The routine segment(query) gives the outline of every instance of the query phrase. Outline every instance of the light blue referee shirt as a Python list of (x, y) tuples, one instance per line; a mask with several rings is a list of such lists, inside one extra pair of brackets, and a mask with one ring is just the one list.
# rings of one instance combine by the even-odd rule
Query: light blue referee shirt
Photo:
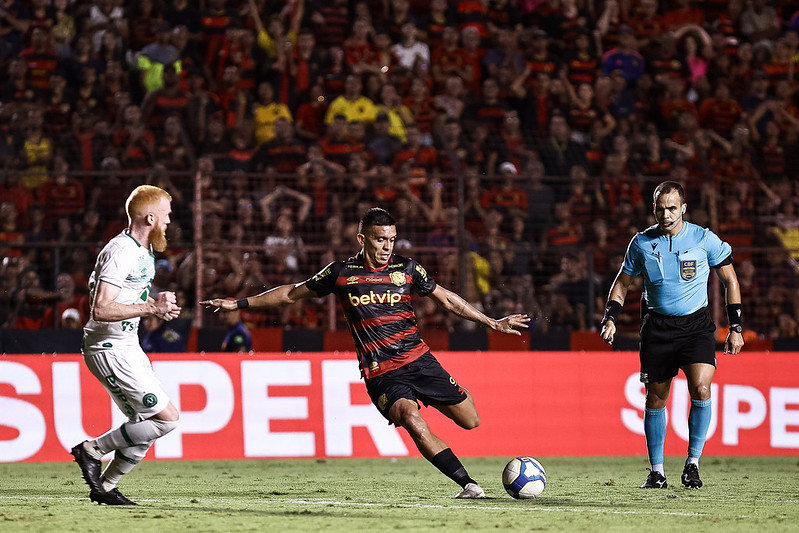
[(624, 273), (633, 276), (643, 276), (645, 288), (644, 297), (648, 309), (660, 314), (672, 316), (683, 316), (691, 314), (708, 305), (707, 284), (711, 267), (719, 265), (732, 254), (731, 246), (709, 230), (688, 222), (683, 222), (683, 227), (677, 235), (665, 235), (656, 224), (634, 235), (629, 245), (621, 268)]

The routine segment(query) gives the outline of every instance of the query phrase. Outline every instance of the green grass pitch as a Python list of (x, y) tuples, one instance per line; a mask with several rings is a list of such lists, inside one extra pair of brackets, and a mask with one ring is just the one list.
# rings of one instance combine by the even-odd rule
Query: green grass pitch
[(696, 491), (683, 488), (679, 481), (683, 459), (669, 456), (665, 463), (670, 488), (663, 490), (643, 490), (636, 487), (646, 478), (646, 461), (640, 457), (539, 457), (548, 472), (548, 484), (543, 494), (536, 500), (513, 500), (501, 486), (501, 470), (509, 458), (463, 458), (467, 470), (485, 487), (488, 498), (480, 501), (454, 500), (458, 487), (422, 459), (257, 460), (228, 461), (144, 461), (119, 484), (123, 493), (140, 504), (136, 507), (110, 507), (89, 503), (88, 490), (75, 463), (0, 463), (0, 531), (6, 532), (243, 531), (275, 532), (432, 531), (619, 531), (758, 532), (799, 531), (799, 457), (704, 457), (700, 469), (706, 486)]

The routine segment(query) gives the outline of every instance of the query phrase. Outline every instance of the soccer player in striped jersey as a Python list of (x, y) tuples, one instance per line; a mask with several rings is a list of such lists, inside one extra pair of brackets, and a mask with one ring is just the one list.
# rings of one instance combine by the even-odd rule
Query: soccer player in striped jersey
[(200, 302), (204, 306), (230, 311), (239, 308), (265, 308), (288, 305), (304, 298), (314, 298), (334, 293), (341, 303), (356, 347), (361, 373), (372, 402), (389, 422), (408, 431), (422, 455), (441, 471), (462, 487), (457, 498), (485, 498), (484, 490), (471, 477), (446, 443), (432, 432), (420, 411), (419, 401), (434, 407), (465, 429), (473, 429), (479, 425), (480, 419), (471, 395), (452, 378), (434, 357), (420, 335), (411, 301), (412, 293), (432, 298), (439, 306), (459, 316), (503, 333), (522, 335), (518, 328), (526, 328), (530, 318), (524, 314), (513, 314), (498, 320), (488, 317), (455, 293), (435, 283), (422, 266), (414, 260), (393, 253), (397, 232), (395, 220), (387, 211), (373, 207), (362, 217), (357, 238), (362, 248), (358, 254), (344, 261), (334, 261), (305, 282), (279, 286), (241, 300), (213, 299)]

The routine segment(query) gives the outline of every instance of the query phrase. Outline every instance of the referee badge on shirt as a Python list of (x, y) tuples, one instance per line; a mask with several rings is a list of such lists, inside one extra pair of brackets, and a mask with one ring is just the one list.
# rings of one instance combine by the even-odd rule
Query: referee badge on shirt
[(681, 260), (680, 263), (680, 275), (683, 280), (688, 281), (692, 280), (696, 276), (697, 272), (697, 260)]

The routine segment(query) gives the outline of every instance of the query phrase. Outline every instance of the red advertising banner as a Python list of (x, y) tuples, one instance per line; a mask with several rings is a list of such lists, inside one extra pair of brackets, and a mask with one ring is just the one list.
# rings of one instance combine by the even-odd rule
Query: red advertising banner
[[(150, 457), (165, 459), (213, 459), (315, 457), (391, 457), (420, 455), (405, 432), (388, 424), (369, 401), (352, 353), (155, 354), (150, 357), (164, 388), (181, 412), (180, 427), (155, 443)], [(643, 418), (644, 391), (638, 379), (636, 352), (441, 352), (436, 355), (456, 380), (473, 394), (483, 423), (471, 432), (460, 428), (430, 407), (423, 410), (433, 430), (461, 456), (566, 455), (644, 455)], [(125, 420), (77, 355), (0, 355), (0, 462), (71, 460), (68, 450), (76, 443), (102, 433)], [(712, 392), (714, 413), (705, 450), (711, 454), (746, 455), (799, 455), (799, 353), (767, 352), (720, 356)], [(687, 451), (689, 399), (685, 380), (677, 376), (668, 405), (667, 455), (683, 455)]]

